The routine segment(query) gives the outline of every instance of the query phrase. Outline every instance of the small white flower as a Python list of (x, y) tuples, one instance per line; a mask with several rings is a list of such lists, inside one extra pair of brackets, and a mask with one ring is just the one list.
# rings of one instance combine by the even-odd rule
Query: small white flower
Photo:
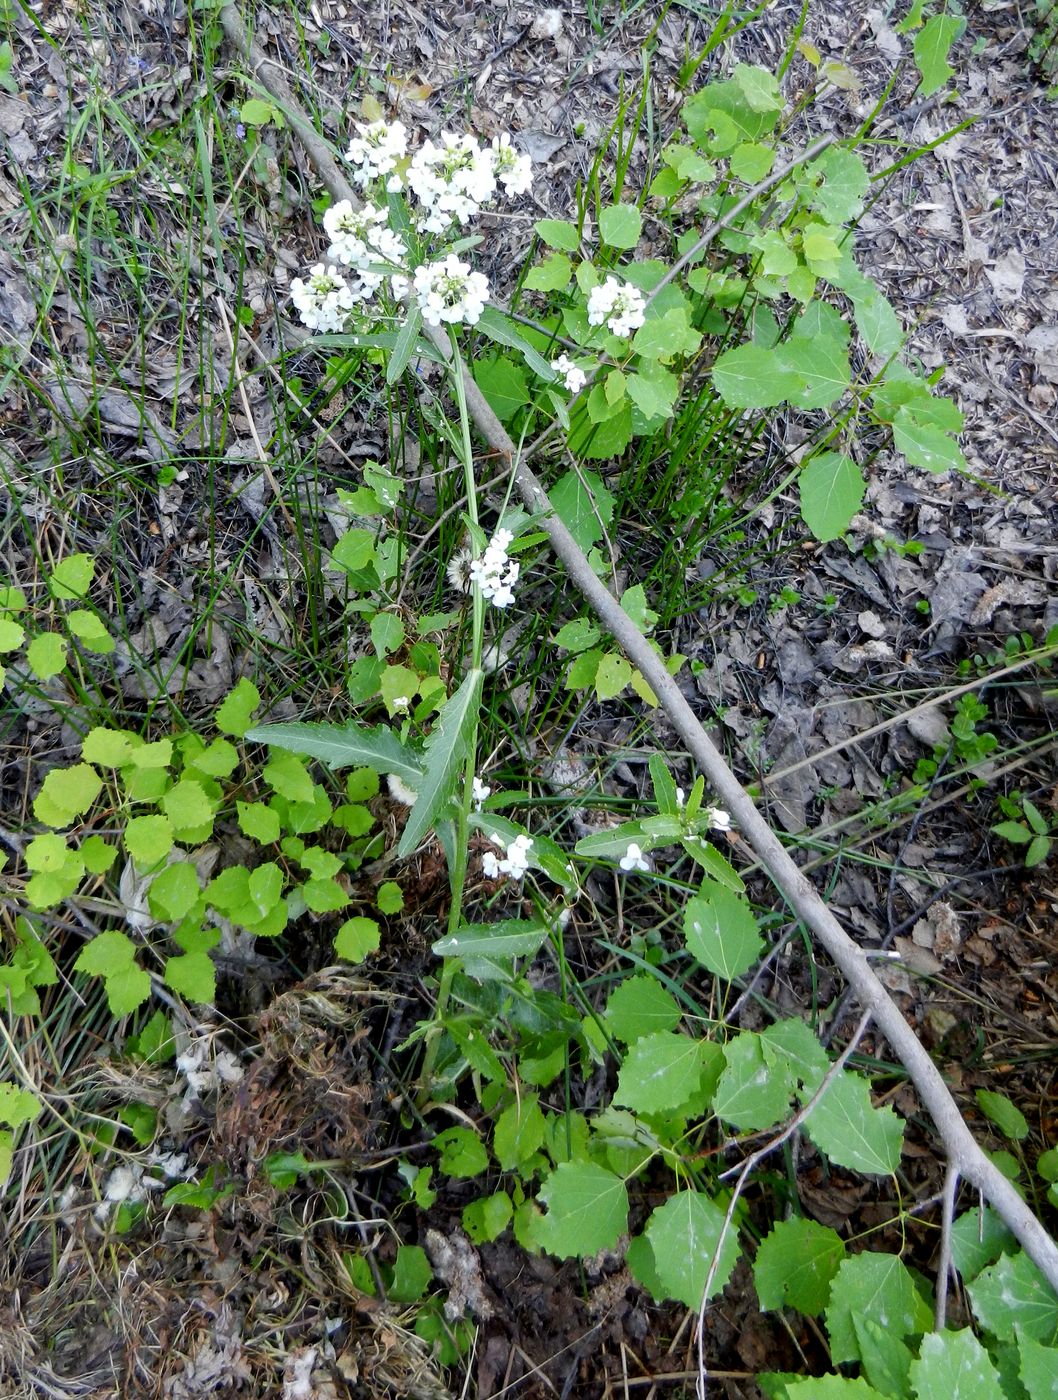
[(358, 268), (365, 296), (372, 296), (384, 279), (382, 273), (370, 270), (379, 263), (401, 263), (405, 250), (400, 237), (388, 227), (387, 211), (367, 201), (358, 211), (349, 201), (340, 201), (326, 209), (323, 218), (324, 228), (331, 240), (328, 257), (347, 266)]
[(627, 337), (636, 329), (643, 325), (645, 318), (645, 300), (638, 288), (621, 282), (613, 276), (608, 276), (603, 284), (592, 289), (589, 296), (587, 311), (589, 324), (597, 326), (605, 323), (613, 334), (620, 337)]
[(730, 832), (732, 828), (732, 819), (726, 811), (715, 807), (711, 807), (706, 810), (709, 828), (722, 832)]
[(551, 362), (551, 366), (557, 374), (563, 376), (565, 385), (569, 393), (578, 394), (587, 381), (587, 374), (566, 355), (563, 354)]
[(472, 782), (472, 799), (477, 810), (480, 811), (483, 804), (491, 794), (492, 788), (486, 784), (476, 775)]
[(675, 800), (678, 809), (682, 809), (685, 805), (686, 799), (686, 795), (684, 789), (678, 785), (675, 790)]
[(484, 876), (491, 880), (498, 879), (501, 874), (509, 875), (513, 880), (520, 881), (529, 868), (529, 853), (533, 845), (533, 839), (521, 833), (512, 839), (511, 843), (505, 845), (505, 853), (502, 859), (497, 858), (494, 852), (486, 851), (482, 857), (482, 867)]
[(358, 185), (365, 187), (374, 180), (386, 177), (386, 190), (393, 193), (402, 187), (402, 179), (396, 168), (398, 161), (407, 154), (407, 130), (403, 123), (380, 120), (367, 124), (355, 124), (359, 135), (353, 138), (345, 156), (351, 164), (359, 167), (354, 177)]
[(481, 557), (470, 564), (470, 579), (481, 588), (484, 598), (498, 608), (506, 608), (514, 599), (514, 587), (519, 577), (520, 565), (508, 559), (508, 551), (514, 537), (509, 530), (501, 528), (496, 531)]
[(391, 704), (391, 708), (396, 712), (405, 711), (409, 708), (410, 702), (410, 697), (406, 696), (393, 697)]
[(639, 845), (633, 842), (629, 844), (625, 855), (619, 860), (620, 869), (630, 872), (636, 870), (649, 872), (651, 867), (647, 859), (646, 860)]
[(302, 321), (309, 329), (324, 332), (342, 330), (355, 299), (353, 292), (335, 266), (319, 263), (314, 266), (306, 279), (295, 278), (291, 284), (291, 297)]
[(521, 153), (513, 147), (509, 134), (503, 133), (493, 138), (489, 154), (495, 179), (504, 186), (508, 196), (516, 196), (527, 192), (532, 186), (532, 162), (529, 156)]
[(489, 295), (488, 280), (452, 253), (442, 260), (418, 267), (413, 275), (415, 293), (425, 321), (432, 326), (439, 326), (443, 323), (476, 325)]

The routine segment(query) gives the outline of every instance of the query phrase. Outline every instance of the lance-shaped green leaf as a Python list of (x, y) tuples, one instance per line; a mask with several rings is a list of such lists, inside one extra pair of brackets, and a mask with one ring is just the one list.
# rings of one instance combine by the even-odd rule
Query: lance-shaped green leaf
[(547, 939), (549, 932), (548, 925), (538, 920), (507, 919), (490, 924), (463, 925), (453, 934), (440, 939), (431, 946), (435, 956), (469, 958), (486, 956), (508, 958), (533, 956)]
[(402, 375), (414, 353), (419, 332), (422, 326), (422, 314), (418, 305), (414, 304), (409, 307), (408, 318), (398, 333), (386, 370), (386, 381), (389, 386), (396, 383)]
[(398, 847), (398, 855), (402, 858), (410, 855), (436, 822), (446, 816), (445, 808), (455, 791), (460, 772), (470, 751), (470, 740), (478, 714), (483, 676), (481, 669), (471, 669), (457, 690), (444, 705), (424, 748), (425, 770), (416, 781), (418, 795)]
[(535, 350), (516, 329), (514, 323), (496, 308), (488, 305), (483, 309), (475, 328), (494, 342), (517, 350), (532, 370), (546, 381), (551, 382), (556, 378), (556, 373), (548, 361)]
[(422, 765), (418, 755), (404, 745), (388, 726), (380, 725), (370, 728), (352, 723), (342, 726), (335, 725), (291, 723), (254, 726), (246, 732), (245, 739), (320, 760), (335, 770), (351, 767), (366, 767), (378, 773), (393, 773), (417, 790), (422, 778)]

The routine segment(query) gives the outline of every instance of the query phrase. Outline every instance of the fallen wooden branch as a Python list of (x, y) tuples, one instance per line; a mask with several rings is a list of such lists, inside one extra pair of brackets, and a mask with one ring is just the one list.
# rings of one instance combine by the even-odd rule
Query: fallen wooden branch
[[(934, 1062), (872, 969), (863, 950), (847, 934), (777, 838), (706, 733), (676, 683), (646, 639), (594, 573), (584, 553), (552, 508), (546, 492), (469, 375), (464, 373), (465, 398), (476, 425), (489, 446), (511, 462), (518, 493), (529, 510), (542, 517), (540, 523), (569, 576), (628, 657), (638, 667), (703, 774), (786, 900), (854, 989), (864, 1012), (869, 1012), (907, 1072), (933, 1120), (949, 1158), (949, 1169), (974, 1186), (988, 1199), (1058, 1294), (1058, 1246), (1011, 1184), (976, 1143)], [(301, 140), (324, 185), (335, 198), (360, 202), (327, 144), (302, 113), (280, 70), (248, 36), (238, 13), (230, 4), (221, 11), (222, 26), (258, 83), (269, 93)], [(445, 331), (423, 328), (446, 358), (451, 354)]]

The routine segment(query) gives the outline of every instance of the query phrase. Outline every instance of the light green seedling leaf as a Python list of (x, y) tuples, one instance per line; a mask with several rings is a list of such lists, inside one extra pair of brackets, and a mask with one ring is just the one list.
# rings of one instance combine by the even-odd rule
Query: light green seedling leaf
[(117, 857), (117, 848), (111, 845), (98, 835), (91, 835), (81, 842), (79, 853), (87, 872), (98, 875), (107, 873)]
[(513, 1216), (513, 1204), (507, 1192), (501, 1191), (491, 1196), (477, 1199), (465, 1206), (462, 1213), (462, 1226), (474, 1244), (491, 1242), (498, 1238), (508, 1226)]
[(9, 653), (18, 649), (23, 643), (25, 636), (25, 629), (19, 624), (8, 618), (0, 618), (0, 653)]
[(772, 1127), (788, 1115), (794, 1084), (792, 1074), (782, 1065), (769, 1065), (758, 1036), (751, 1032), (741, 1032), (723, 1048), (725, 1067), (720, 1077), (713, 1101), (714, 1111), (724, 1120), (743, 1130), (757, 1131)]
[(815, 538), (824, 542), (838, 538), (847, 530), (851, 521), (862, 505), (866, 487), (861, 471), (852, 459), (840, 453), (828, 452), (814, 455), (802, 471), (799, 478), (801, 514)]
[(548, 1208), (548, 1213), (534, 1222), (532, 1228), (533, 1239), (541, 1248), (558, 1257), (587, 1256), (612, 1247), (627, 1228), (629, 1205), (627, 1191), (620, 1176), (595, 1163), (579, 1161), (561, 1163), (539, 1190), (539, 1201)]
[(480, 669), (471, 669), (456, 692), (444, 704), (424, 747), (425, 770), (416, 783), (418, 797), (412, 808), (398, 847), (398, 855), (403, 858), (411, 854), (432, 828), (448, 816), (446, 809), (451, 800), (469, 751), (470, 739), (476, 723), (480, 702), (483, 673)]
[(710, 377), (723, 400), (729, 407), (745, 409), (775, 406), (798, 394), (804, 383), (798, 374), (786, 367), (783, 356), (776, 350), (753, 344), (747, 344), (724, 352), (716, 359)]
[(809, 1316), (819, 1316), (827, 1305), (831, 1283), (846, 1254), (845, 1245), (835, 1230), (804, 1218), (794, 1217), (776, 1224), (761, 1243), (753, 1266), (755, 1287), (762, 1308), (773, 1311), (788, 1305)]
[(1022, 1141), (1029, 1134), (1029, 1125), (1023, 1113), (1005, 1095), (987, 1090), (978, 1090), (975, 1095), (978, 1105), (987, 1118), (995, 1124), (1006, 1137), (1014, 1141)]
[(912, 1361), (910, 1369), (912, 1392), (917, 1400), (1005, 1400), (998, 1374), (987, 1353), (969, 1329), (958, 1331), (932, 1332), (923, 1338), (919, 1357)]
[(181, 919), (195, 907), (201, 895), (201, 888), (195, 867), (188, 861), (175, 861), (169, 865), (152, 881), (148, 891), (148, 902), (152, 913), (162, 921), (173, 922)]
[(580, 240), (576, 227), (568, 221), (553, 219), (541, 219), (536, 222), (534, 227), (541, 240), (550, 247), (570, 253), (576, 252), (579, 246)]
[(60, 673), (65, 668), (68, 652), (68, 644), (65, 638), (57, 633), (45, 632), (33, 638), (26, 649), (26, 661), (34, 675), (40, 679), (45, 680)]
[(179, 838), (183, 832), (196, 833), (203, 827), (212, 828), (215, 807), (202, 784), (194, 779), (182, 778), (163, 795), (160, 804), (165, 814), (171, 821), (175, 835)]
[(811, 198), (811, 204), (829, 224), (840, 225), (855, 221), (863, 211), (865, 196), (869, 187), (869, 175), (863, 161), (855, 152), (836, 146), (830, 148), (808, 167), (808, 174), (818, 173), (822, 177)]
[(376, 550), (376, 539), (373, 531), (361, 528), (355, 528), (342, 533), (330, 555), (331, 564), (351, 573), (355, 573), (365, 568), (374, 561)]
[(100, 619), (92, 612), (85, 610), (73, 610), (66, 617), (66, 623), (70, 633), (78, 639), (87, 650), (100, 654), (110, 654), (115, 648), (115, 642)]
[(170, 988), (191, 1002), (212, 1004), (216, 990), (216, 977), (215, 966), (207, 953), (202, 950), (170, 957), (167, 961), (163, 978)]
[(656, 978), (648, 974), (638, 974), (620, 983), (608, 1000), (605, 1014), (610, 1030), (616, 1038), (629, 1045), (654, 1033), (673, 1031), (682, 1018), (682, 1011), (675, 999)]
[(112, 768), (121, 767), (130, 761), (133, 745), (133, 737), (130, 733), (103, 727), (93, 727), (86, 735), (82, 744), (82, 755), (86, 762)]
[(642, 221), (640, 211), (636, 206), (627, 204), (617, 204), (602, 209), (599, 214), (599, 232), (603, 243), (611, 247), (622, 249), (633, 249), (638, 243), (641, 235)]
[(862, 1076), (843, 1070), (828, 1085), (823, 1097), (806, 1119), (806, 1130), (813, 1143), (835, 1163), (851, 1170), (880, 1175), (894, 1173), (899, 1164), (903, 1140), (903, 1124), (889, 1105), (877, 1109), (871, 1101), (868, 1083)]
[(564, 289), (568, 284), (572, 275), (572, 263), (564, 253), (554, 252), (538, 265), (531, 268), (527, 274), (523, 285), (526, 289), (546, 292)]
[(493, 1149), (501, 1170), (512, 1171), (519, 1167), (536, 1153), (543, 1143), (545, 1134), (545, 1120), (539, 1105), (537, 1093), (524, 1093), (499, 1115), (494, 1128)]
[(261, 776), (265, 782), (275, 793), (293, 803), (311, 803), (314, 799), (314, 785), (304, 763), (295, 752), (281, 751), (273, 754), (263, 768)]
[(16, 1130), (37, 1118), (43, 1110), (43, 1103), (37, 1096), (9, 1081), (0, 1084), (0, 1121)]
[(928, 1331), (932, 1325), (932, 1311), (919, 1292), (910, 1272), (897, 1256), (876, 1252), (867, 1252), (847, 1259), (840, 1265), (831, 1287), (830, 1301), (826, 1311), (826, 1325), (830, 1338), (832, 1360), (836, 1363), (859, 1360), (860, 1354), (853, 1320), (855, 1316), (875, 1318), (891, 1333), (901, 1338)]
[(639, 1113), (662, 1113), (673, 1110), (692, 1101), (700, 1092), (703, 1065), (702, 1042), (683, 1035), (666, 1031), (657, 1031), (637, 1039), (630, 1048), (621, 1066), (613, 1102)]
[(150, 995), (151, 985), (149, 974), (133, 962), (105, 976), (105, 984), (109, 1009), (112, 1015), (119, 1018), (130, 1014), (147, 1001)]
[(260, 802), (250, 803), (238, 800), (236, 804), (238, 824), (242, 833), (261, 844), (272, 844), (279, 840), (281, 828), (279, 815), (265, 804)]
[(219, 707), (215, 716), (215, 723), (222, 732), (237, 737), (243, 737), (250, 726), (252, 714), (260, 704), (260, 692), (246, 677), (240, 679)]
[(773, 148), (763, 144), (752, 142), (744, 142), (736, 146), (729, 159), (731, 173), (738, 179), (747, 184), (754, 185), (768, 175), (774, 163), (776, 153)]
[(1027, 1255), (1020, 1251), (1012, 1256), (1004, 1255), (993, 1265), (985, 1269), (968, 1287), (974, 1314), (978, 1322), (1002, 1341), (1014, 1341), (1018, 1326), (1029, 1338), (1042, 1342), (1053, 1343), (1058, 1332), (1058, 1299), (1040, 1271)]
[(404, 896), (400, 885), (393, 881), (386, 881), (379, 887), (376, 897), (376, 905), (382, 913), (389, 916), (399, 913), (404, 908)]
[(153, 867), (167, 856), (174, 843), (173, 827), (168, 817), (160, 814), (152, 814), (130, 819), (126, 825), (124, 839), (126, 851), (141, 870)]
[(730, 980), (739, 976), (753, 966), (764, 947), (753, 912), (747, 900), (716, 880), (706, 878), (703, 882), (699, 895), (687, 901), (684, 912), (684, 931), (688, 950), (695, 959), (715, 975)]
[(554, 637), (554, 644), (576, 654), (596, 645), (600, 637), (600, 630), (586, 618), (580, 618), (565, 624)]
[(403, 745), (397, 735), (384, 724), (369, 728), (358, 725), (277, 724), (254, 727), (246, 731), (247, 740), (319, 759), (335, 770), (351, 767), (367, 767), (378, 773), (393, 773), (415, 789), (422, 778), (422, 767), (417, 755)]
[(944, 15), (936, 15), (929, 19), (914, 41), (913, 50), (914, 62), (922, 77), (916, 95), (926, 98), (944, 87), (955, 70), (947, 61), (951, 47), (965, 26), (965, 19)]
[(71, 555), (60, 561), (49, 577), (49, 585), (52, 596), (59, 600), (84, 599), (94, 576), (95, 561), (92, 555), (85, 553)]
[[(81, 762), (68, 768), (52, 770), (46, 777), (34, 805), (34, 812), (44, 824), (55, 827), (65, 826), (90, 809), (102, 789), (102, 782), (94, 768)], [(53, 820), (57, 814), (61, 815), (61, 820)]]
[(599, 701), (607, 701), (619, 695), (631, 681), (633, 669), (630, 663), (622, 656), (616, 653), (606, 653), (600, 658), (595, 675), (595, 690)]
[(339, 956), (351, 962), (358, 963), (379, 949), (381, 933), (378, 923), (373, 919), (362, 916), (357, 916), (344, 921), (335, 938), (335, 950)]
[(439, 1170), (444, 1174), (457, 1179), (466, 1179), (480, 1174), (488, 1169), (488, 1154), (478, 1135), (469, 1128), (452, 1127), (437, 1135), (434, 1140), (434, 1146), (440, 1151)]
[(675, 1298), (696, 1312), (700, 1306), (712, 1261), (719, 1248), (719, 1261), (707, 1296), (715, 1297), (726, 1285), (740, 1253), (736, 1226), (733, 1221), (720, 1243), (726, 1212), (705, 1194), (692, 1191), (679, 1191), (651, 1214), (645, 1233), (653, 1251), (656, 1276), (666, 1296)]

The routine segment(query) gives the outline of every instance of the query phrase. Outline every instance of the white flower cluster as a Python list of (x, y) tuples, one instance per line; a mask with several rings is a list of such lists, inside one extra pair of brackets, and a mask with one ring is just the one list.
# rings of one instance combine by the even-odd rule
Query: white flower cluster
[(492, 199), (499, 183), (510, 197), (530, 189), (532, 178), (530, 158), (515, 149), (506, 133), (494, 138), (491, 147), (483, 149), (472, 135), (441, 132), (438, 144), (428, 140), (415, 154), (408, 170), (408, 184), (425, 211), (423, 226), (427, 232), (444, 233), (454, 221), (461, 226), (477, 215), (481, 207)]
[(385, 179), (387, 192), (395, 192), (401, 189), (403, 182), (396, 165), (407, 153), (407, 130), (403, 123), (380, 120), (367, 124), (355, 124), (359, 135), (353, 138), (346, 153), (346, 160), (358, 168), (354, 178), (362, 189), (377, 179)]
[(344, 327), (347, 315), (354, 305), (354, 294), (334, 265), (319, 263), (314, 266), (306, 279), (296, 278), (291, 283), (291, 297), (302, 321), (309, 329), (322, 332), (341, 331)]
[(563, 354), (551, 362), (551, 367), (558, 375), (562, 376), (567, 390), (571, 394), (578, 394), (587, 382), (587, 376), (584, 370), (574, 363), (567, 355)]
[(419, 266), (415, 271), (413, 280), (416, 296), (425, 321), (431, 326), (438, 326), (443, 322), (453, 324), (462, 323), (473, 325), (478, 321), (489, 295), (488, 281), (483, 274), (471, 271), (470, 266), (452, 253), (440, 261)]
[(514, 536), (509, 530), (501, 528), (496, 530), (483, 555), (470, 565), (470, 579), (479, 586), (486, 601), (490, 601), (498, 608), (506, 608), (514, 599), (514, 587), (519, 577), (520, 565), (508, 559), (508, 551)]
[(621, 282), (613, 276), (608, 276), (603, 284), (592, 289), (589, 296), (587, 314), (589, 324), (596, 326), (606, 323), (610, 331), (616, 336), (627, 337), (645, 322), (645, 300), (638, 288)]
[(356, 266), (366, 285), (366, 295), (371, 296), (383, 282), (383, 274), (370, 269), (379, 262), (401, 264), (406, 253), (401, 237), (388, 227), (388, 214), (386, 210), (368, 201), (357, 211), (349, 201), (343, 200), (332, 205), (324, 212), (323, 225), (331, 240), (328, 257), (347, 266)]
[(504, 846), (505, 854), (501, 860), (491, 851), (485, 852), (482, 858), (483, 873), (489, 880), (496, 880), (503, 874), (509, 875), (512, 879), (520, 881), (529, 868), (529, 852), (533, 845), (533, 839), (521, 833)]

